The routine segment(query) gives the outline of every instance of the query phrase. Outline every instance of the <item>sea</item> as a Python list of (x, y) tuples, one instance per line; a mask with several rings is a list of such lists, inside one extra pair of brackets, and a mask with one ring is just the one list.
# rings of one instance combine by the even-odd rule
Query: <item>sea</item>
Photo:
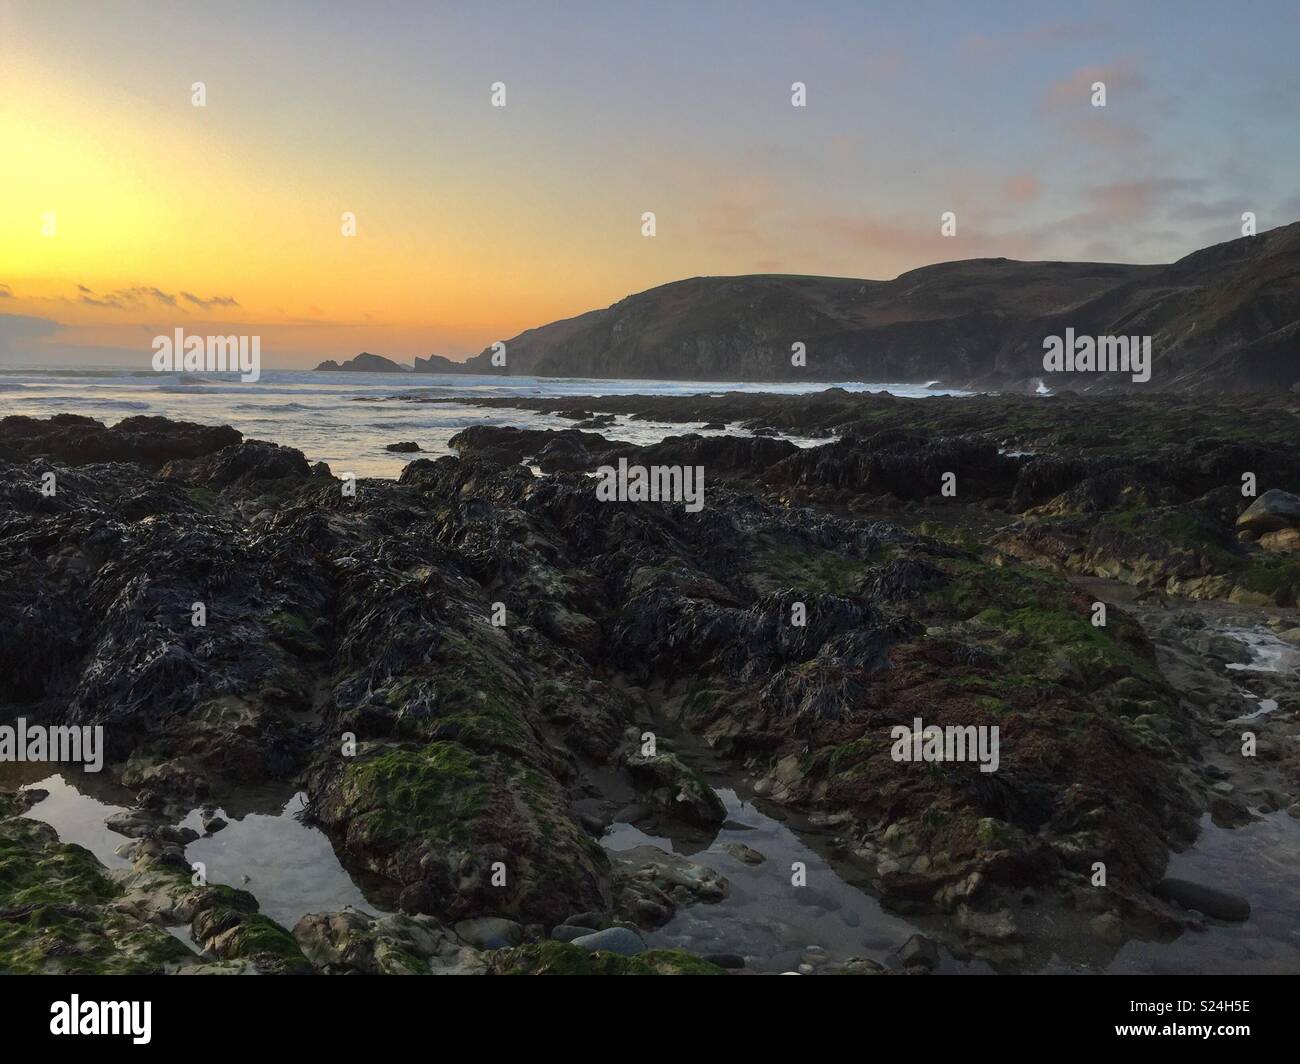
[[(335, 473), (352, 472), (359, 477), (397, 478), (409, 460), (452, 453), (447, 442), (461, 429), (478, 424), (554, 429), (573, 428), (573, 420), (522, 410), (479, 408), (465, 401), (475, 397), (538, 397), (719, 394), (732, 391), (801, 394), (834, 387), (915, 397), (965, 393), (925, 385), (872, 382), (765, 383), (560, 378), (266, 370), (256, 382), (241, 382), (237, 374), (164, 374), (136, 369), (88, 368), (0, 368), (0, 416), (19, 414), (42, 418), (58, 413), (84, 414), (110, 424), (135, 415), (161, 416), (212, 425), (228, 424), (249, 437), (299, 448), (311, 462), (326, 461)], [(687, 424), (649, 421), (620, 416), (612, 426), (599, 430), (608, 439), (645, 445), (692, 430), (707, 435), (749, 435), (737, 425), (713, 431)], [(386, 444), (415, 441), (424, 453), (416, 455), (386, 452)], [(825, 444), (824, 438), (789, 437), (798, 446)], [(446, 402), (422, 403), (402, 401), (415, 396), (436, 397)], [(605, 413), (593, 402), (593, 413)]]

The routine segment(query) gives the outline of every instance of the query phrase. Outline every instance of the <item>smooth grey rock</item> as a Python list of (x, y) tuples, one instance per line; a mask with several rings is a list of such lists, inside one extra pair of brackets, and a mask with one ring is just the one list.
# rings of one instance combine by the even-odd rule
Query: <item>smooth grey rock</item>
[(571, 942), (577, 938), (597, 934), (599, 929), (565, 924), (554, 928), (551, 934), (552, 939), (563, 942)]
[(1289, 527), (1300, 526), (1300, 496), (1278, 489), (1270, 489), (1256, 499), (1238, 518), (1236, 524), (1239, 529), (1246, 529), (1258, 533), (1272, 532)]
[(1175, 902), (1185, 908), (1195, 910), (1213, 918), (1236, 922), (1244, 921), (1250, 916), (1251, 907), (1246, 899), (1215, 888), (1176, 878), (1167, 878), (1160, 881), (1153, 890), (1154, 895), (1165, 900)]
[(481, 917), (473, 919), (460, 921), (454, 925), (455, 932), (465, 943), (480, 949), (498, 949), (516, 945), (523, 941), (524, 935), (522, 926), (514, 921), (497, 917)]
[(572, 939), (572, 944), (592, 951), (601, 950), (624, 956), (635, 956), (645, 951), (646, 945), (639, 935), (629, 929), (621, 927), (612, 927), (607, 929)]

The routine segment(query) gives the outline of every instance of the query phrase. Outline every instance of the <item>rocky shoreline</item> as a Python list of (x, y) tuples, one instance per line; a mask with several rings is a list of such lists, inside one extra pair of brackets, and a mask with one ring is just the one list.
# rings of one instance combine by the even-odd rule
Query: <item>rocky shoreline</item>
[[(1296, 669), (1249, 672), (1251, 638), (1298, 646), (1300, 401), (979, 397), (905, 400), (833, 390), (808, 396), (630, 397), (479, 401), (573, 415), (739, 425), (751, 436), (678, 436), (641, 448), (592, 432), (471, 427), (452, 441), (460, 456), (411, 461), (398, 481), (346, 481), (296, 451), (221, 428), (135, 417), (110, 428), (80, 416), (0, 419), (0, 718), (104, 728), (111, 777), (136, 794), (124, 869), (111, 871), (31, 817), (33, 790), (0, 795), (0, 969), (15, 971), (172, 971), (721, 974), (746, 958), (646, 948), (646, 939), (686, 906), (703, 914), (731, 888), (708, 864), (647, 846), (614, 853), (599, 841), (613, 823), (709, 840), (728, 815), (702, 770), (702, 749), (771, 808), (804, 817), (856, 883), (927, 930), (885, 964), (865, 954), (810, 971), (927, 971), (938, 947), (1006, 971), (1036, 970), (1053, 957), (1091, 965), (1129, 940), (1169, 940), (1210, 920), (1240, 920), (1240, 899), (1210, 882), (1179, 886), (1166, 863), (1194, 842), (1203, 815), (1226, 827), (1300, 806)], [(253, 886), (196, 882), (179, 821), (191, 810), (271, 779), (298, 786), (345, 867), (388, 884), (393, 912), (312, 913), (288, 929), (261, 915)], [(709, 487), (699, 513), (676, 503), (598, 502), (589, 473), (622, 458), (648, 466), (703, 466)], [(935, 725), (1000, 729), (1000, 765), (898, 763), (890, 730), (920, 718)], [(1250, 725), (1258, 750), (1240, 756), (1241, 689), (1274, 703)], [(780, 434), (827, 437), (826, 445), (799, 450)]]

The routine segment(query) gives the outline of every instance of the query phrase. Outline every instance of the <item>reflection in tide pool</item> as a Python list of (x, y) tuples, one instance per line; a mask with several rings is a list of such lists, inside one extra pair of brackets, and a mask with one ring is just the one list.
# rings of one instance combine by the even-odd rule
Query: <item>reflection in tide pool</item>
[(126, 810), (127, 806), (112, 804), (91, 794), (85, 781), (79, 788), (61, 774), (54, 774), (31, 782), (24, 782), (22, 789), (38, 789), (47, 791), (49, 796), (35, 804), (25, 815), (53, 826), (63, 842), (83, 846), (110, 869), (130, 869), (130, 863), (115, 852), (127, 840), (105, 828), (105, 819)]
[[(190, 862), (203, 862), (209, 882), (223, 883), (248, 890), (258, 899), (262, 913), (290, 929), (307, 913), (335, 911), (351, 906), (371, 912), (377, 911), (340, 863), (327, 836), (320, 829), (304, 824), (298, 817), (305, 805), (305, 792), (295, 793), (278, 814), (249, 813), (211, 836), (198, 839), (188, 846), (185, 853)], [(181, 824), (202, 832), (200, 811), (194, 810)], [(225, 811), (217, 811), (226, 820)]]
[[(695, 852), (626, 824), (613, 824), (601, 842), (613, 852), (651, 844), (717, 870), (730, 881), (730, 893), (721, 903), (684, 906), (664, 927), (644, 934), (651, 947), (743, 955), (750, 971), (778, 972), (866, 957), (887, 965), (893, 952), (923, 927), (884, 911), (875, 897), (849, 883), (790, 829), (725, 788), (718, 789), (729, 819), (704, 851)], [(1165, 874), (1215, 886), (1249, 899), (1251, 917), (1240, 925), (1209, 921), (1203, 931), (1188, 931), (1169, 943), (1129, 941), (1103, 966), (1107, 972), (1125, 974), (1300, 973), (1300, 820), (1278, 811), (1237, 829), (1218, 828), (1206, 816), (1194, 847), (1172, 857)], [(389, 908), (342, 867), (326, 834), (299, 819), (306, 797), (300, 792), (259, 806), (275, 811), (234, 814), (218, 810), (228, 826), (187, 846), (187, 859), (204, 863), (209, 881), (246, 889), (255, 895), (264, 914), (291, 929), (304, 914), (353, 907), (373, 913)], [(116, 851), (130, 841), (104, 827), (106, 819), (129, 808), (130, 797), (103, 781), (39, 774), (35, 766), (0, 766), (0, 785), (43, 789), (49, 794), (24, 815), (53, 825), (63, 841), (84, 846), (111, 870), (130, 867)], [(962, 962), (942, 949), (939, 972), (987, 973), (987, 964)], [(1098, 972), (1102, 967), (1047, 963), (1043, 972)], [(790, 880), (793, 861), (807, 866), (807, 887), (793, 888)], [(753, 865), (737, 856), (738, 844), (765, 857)], [(196, 808), (181, 823), (201, 832), (202, 813)], [(190, 942), (184, 928), (172, 932)]]
[[(340, 863), (327, 836), (317, 828), (303, 823), (299, 816), (305, 804), (305, 792), (271, 803), (279, 812), (248, 812), (240, 816), (217, 810), (229, 824), (214, 835), (197, 839), (185, 849), (187, 860), (204, 864), (208, 882), (246, 889), (256, 897), (261, 912), (289, 929), (306, 913), (340, 910), (348, 905), (374, 913), (386, 910), (369, 902), (358, 885)], [(110, 869), (130, 869), (130, 862), (117, 852), (132, 841), (106, 828), (105, 820), (130, 808), (91, 793), (83, 780), (56, 774), (37, 779), (0, 779), (0, 784), (22, 784), (24, 789), (40, 788), (50, 793), (24, 815), (53, 825), (62, 841), (83, 846)], [(192, 809), (181, 825), (202, 833), (202, 811)], [(118, 789), (96, 784), (96, 790), (115, 794)], [(118, 801), (130, 802), (129, 792), (123, 792)]]
[(1238, 828), (1215, 827), (1208, 814), (1204, 817), (1196, 843), (1190, 850), (1172, 856), (1165, 875), (1211, 885), (1246, 898), (1251, 904), (1251, 916), (1243, 923), (1208, 922), (1204, 931), (1188, 931), (1169, 944), (1129, 942), (1119, 952), (1108, 970), (1117, 974), (1257, 974), (1300, 973), (1300, 821), (1281, 810)]
[[(865, 956), (882, 964), (919, 929), (904, 918), (886, 913), (874, 897), (841, 878), (825, 859), (802, 842), (790, 829), (739, 798), (733, 789), (718, 788), (729, 818), (705, 852), (682, 854), (725, 875), (731, 886), (728, 896), (718, 903), (685, 906), (663, 928), (644, 934), (651, 948), (683, 948), (699, 954), (732, 953), (746, 957), (749, 970), (767, 972), (794, 971), (804, 962), (817, 966)], [(672, 853), (672, 840), (649, 835), (628, 824), (613, 824), (601, 842), (613, 852), (649, 844)], [(988, 972), (987, 965), (959, 962), (944, 950), (938, 972)], [(764, 855), (763, 863), (749, 864), (727, 851), (738, 843)], [(791, 886), (791, 864), (797, 861), (807, 866), (806, 887)]]

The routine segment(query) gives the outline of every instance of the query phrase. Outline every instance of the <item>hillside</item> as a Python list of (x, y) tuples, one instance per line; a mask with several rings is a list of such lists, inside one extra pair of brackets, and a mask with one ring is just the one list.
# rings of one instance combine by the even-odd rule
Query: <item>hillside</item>
[[(1121, 374), (1051, 375), (1050, 387), (1247, 390), (1285, 390), (1300, 380), (1300, 223), (1197, 251), (1168, 266), (974, 259), (926, 266), (888, 281), (785, 275), (689, 278), (635, 294), (607, 307), (526, 331), (506, 341), (508, 364), (504, 370), (492, 367), (490, 348), (466, 362), (464, 372), (598, 377), (715, 380), (794, 380), (933, 381), (990, 388), (1031, 389), (1042, 375), (1042, 339), (1072, 326), (1078, 335), (1151, 335), (1154, 365), (1150, 384), (1136, 385)], [(792, 367), (789, 354), (795, 341), (807, 345), (807, 368)]]

